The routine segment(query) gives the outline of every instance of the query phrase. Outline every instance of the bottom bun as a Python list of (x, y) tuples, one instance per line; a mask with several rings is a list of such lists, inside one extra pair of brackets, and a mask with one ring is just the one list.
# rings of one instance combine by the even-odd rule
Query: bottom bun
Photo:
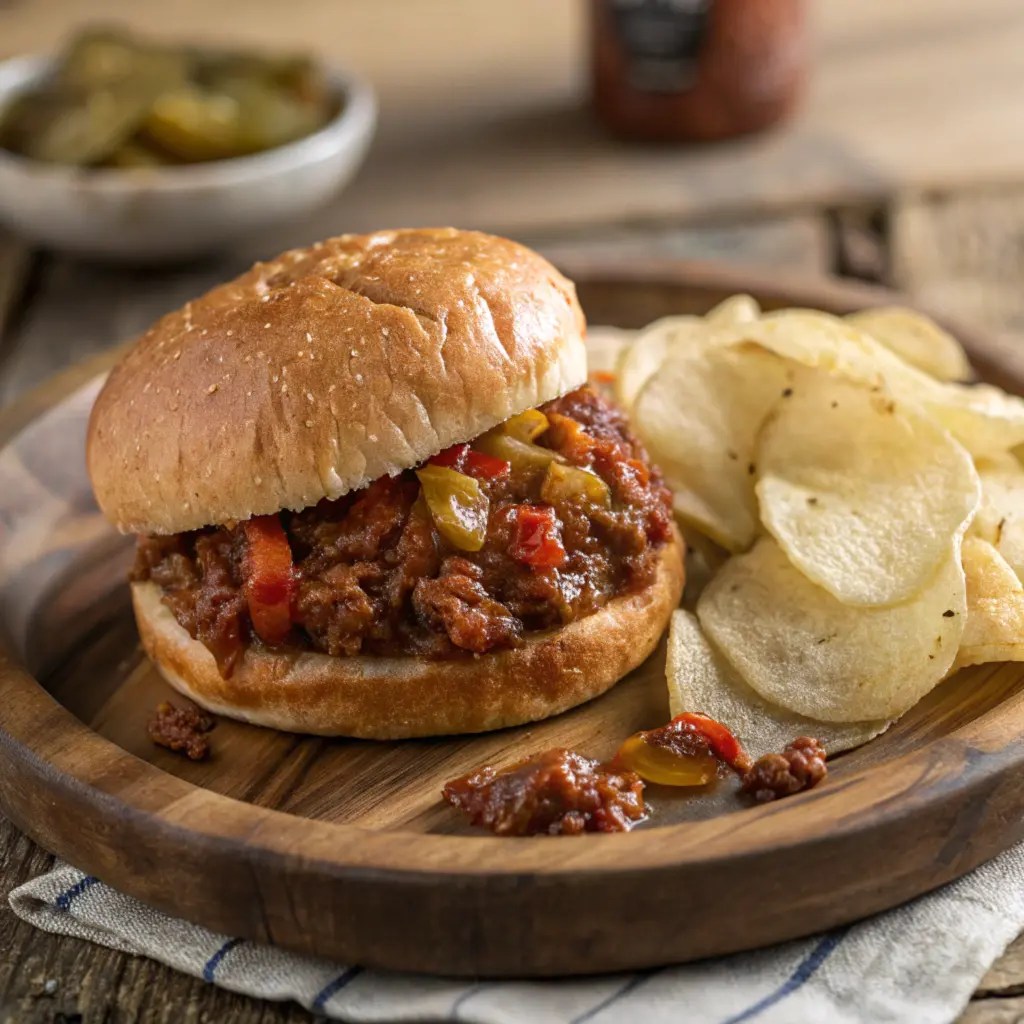
[(679, 601), (683, 585), (682, 542), (664, 548), (654, 581), (643, 590), (615, 599), (599, 611), (562, 628), (531, 636), (521, 647), (459, 660), (430, 660), (414, 657), (332, 657), (321, 653), (276, 651), (249, 648), (229, 679), (223, 679), (210, 652), (187, 633), (161, 599), (161, 590), (152, 582), (132, 584), (133, 602), (143, 646), (169, 684), (210, 712), (281, 730), (314, 734), (386, 739), (487, 731), (547, 718), (600, 695), (650, 656)]

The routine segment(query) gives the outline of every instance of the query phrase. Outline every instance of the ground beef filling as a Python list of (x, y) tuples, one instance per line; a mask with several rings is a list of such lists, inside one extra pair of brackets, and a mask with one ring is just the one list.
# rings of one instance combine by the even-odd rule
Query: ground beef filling
[(215, 726), (214, 719), (193, 706), (178, 708), (167, 701), (157, 706), (154, 717), (147, 724), (147, 731), (152, 741), (157, 745), (184, 754), (191, 760), (197, 761), (206, 760), (210, 754), (210, 733)]
[(499, 771), (489, 766), (450, 782), (444, 787), (443, 796), (453, 806), (463, 811), (473, 825), (486, 828), (500, 836), (552, 835), (627, 831), (646, 816), (644, 801), (644, 783), (637, 774), (604, 766), (564, 748), (556, 748)]
[[(375, 481), (366, 490), (279, 517), (294, 564), (289, 601), (290, 626), (280, 645), (321, 651), (334, 656), (363, 654), (453, 657), (518, 646), (528, 632), (564, 625), (599, 609), (613, 597), (646, 587), (656, 572), (660, 549), (671, 537), (670, 496), (619, 412), (591, 389), (583, 388), (541, 407), (549, 426), (531, 443), (556, 453), (562, 465), (590, 469), (606, 484), (608, 501), (597, 503), (551, 493), (538, 466), (514, 461), (497, 476), (475, 475), (489, 505), (482, 548), (472, 551), (458, 548), (438, 530), (415, 471)], [(250, 539), (244, 525), (140, 540), (132, 579), (157, 583), (178, 622), (213, 653), (223, 674), (230, 674), (247, 645), (260, 644), (246, 587), (251, 574)]]
[(758, 802), (767, 802), (813, 788), (827, 777), (826, 751), (818, 739), (807, 737), (798, 737), (780, 754), (770, 753), (759, 758), (743, 776), (742, 791), (750, 795)]

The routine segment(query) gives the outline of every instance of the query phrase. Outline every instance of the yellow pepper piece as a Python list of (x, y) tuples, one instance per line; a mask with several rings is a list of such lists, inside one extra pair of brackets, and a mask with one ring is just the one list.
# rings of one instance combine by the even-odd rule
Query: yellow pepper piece
[(521, 440), (505, 432), (502, 427), (480, 437), (473, 443), (473, 447), (485, 453), (509, 462), (514, 469), (522, 471), (529, 470), (545, 470), (552, 461), (559, 458), (555, 452), (530, 442)]
[(717, 773), (717, 760), (711, 753), (680, 754), (669, 749), (650, 744), (640, 735), (634, 735), (625, 741), (616, 756), (616, 764), (641, 776), (645, 781), (670, 786), (702, 786), (713, 780)]
[(489, 500), (476, 479), (446, 467), (427, 465), (417, 471), (423, 495), (437, 529), (453, 546), (464, 551), (478, 551), (483, 546), (487, 530), (489, 510)]
[(552, 462), (549, 466), (541, 488), (541, 498), (546, 502), (554, 504), (560, 501), (565, 501), (583, 504), (589, 503), (608, 507), (611, 503), (611, 493), (609, 487), (601, 477), (589, 470), (571, 465)]
[(523, 442), (531, 442), (549, 428), (549, 422), (546, 416), (537, 409), (531, 409), (512, 417), (503, 424), (501, 429), (507, 434)]

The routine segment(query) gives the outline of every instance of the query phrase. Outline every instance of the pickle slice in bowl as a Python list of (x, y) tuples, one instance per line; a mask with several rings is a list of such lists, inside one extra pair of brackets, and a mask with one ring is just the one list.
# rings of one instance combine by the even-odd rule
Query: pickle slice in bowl
[(31, 119), (31, 130), (24, 131), (19, 151), (29, 157), (43, 162), (87, 167), (105, 160), (134, 135), (162, 88), (158, 82), (133, 79), (127, 82), (86, 92), (63, 90), (36, 97), (36, 104), (22, 115)]
[(143, 138), (182, 161), (193, 162), (222, 159), (238, 154), (239, 149), (239, 134), (240, 112), (236, 101), (230, 97), (208, 93), (193, 85), (185, 85), (161, 95), (149, 110), (142, 127)]

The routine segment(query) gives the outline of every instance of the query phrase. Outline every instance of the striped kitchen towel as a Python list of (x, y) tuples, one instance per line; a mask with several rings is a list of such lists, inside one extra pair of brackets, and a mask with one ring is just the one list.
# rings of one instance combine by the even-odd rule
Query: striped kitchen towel
[(938, 1024), (955, 1020), (989, 966), (1024, 927), (1024, 846), (1015, 848), (958, 881), (892, 911), (854, 925), (768, 949), (687, 965), (624, 975), (552, 981), (468, 981), (394, 974), (345, 966), (214, 933), (157, 912), (65, 864), (11, 892), (10, 905), (19, 916), (44, 930), (73, 936), (154, 959), (229, 990), (268, 1000), (293, 1000), (326, 1017), (350, 1022), (457, 1021), (485, 1024), (635, 1024), (741, 1024), (883, 1024), (887, 1022)]

